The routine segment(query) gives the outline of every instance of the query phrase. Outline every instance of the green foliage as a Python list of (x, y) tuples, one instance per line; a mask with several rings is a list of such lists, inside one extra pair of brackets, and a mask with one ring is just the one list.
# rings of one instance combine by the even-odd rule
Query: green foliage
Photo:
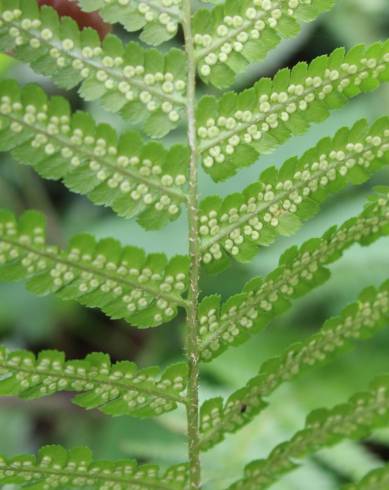
[[(322, 139), (301, 157), (292, 157), (279, 167), (267, 167), (255, 183), (227, 197), (207, 196), (199, 203), (198, 162), (216, 182), (229, 178), (294, 135), (299, 135), (359, 94), (372, 91), (389, 79), (389, 40), (340, 50), (277, 72), (273, 79), (263, 78), (247, 90), (215, 96), (206, 86), (197, 104), (196, 70), (205, 82), (220, 88), (228, 87), (249, 63), (260, 61), (282, 38), (297, 35), (301, 22), (312, 21), (334, 4), (334, 0), (210, 0), (208, 7), (193, 13), (191, 0), (78, 0), (85, 12), (98, 10), (105, 21), (120, 24), (129, 32), (141, 31), (140, 40), (156, 46), (183, 32), (185, 48), (160, 51), (130, 41), (126, 46), (119, 36), (109, 34), (102, 41), (95, 29), (79, 27), (80, 18), (60, 17), (54, 8), (38, 5), (37, 0), (0, 0), (0, 47), (63, 89), (78, 88), (78, 96), (124, 118), (121, 135), (107, 123), (97, 123), (88, 112), (75, 111), (63, 96), (48, 97), (38, 85), (20, 86), (12, 80), (0, 81), (0, 148), (20, 163), (31, 166), (44, 178), (62, 181), (67, 188), (88, 197), (95, 204), (108, 206), (122, 218), (135, 218), (146, 230), (158, 229), (176, 219), (184, 207), (188, 214), (188, 256), (167, 257), (159, 253), (149, 254), (111, 238), (97, 240), (86, 233), (74, 236), (66, 247), (47, 243), (44, 216), (28, 210), (17, 219), (9, 210), (0, 210), (0, 281), (25, 281), (30, 292), (74, 301), (140, 328), (156, 327), (176, 318), (180, 307), (186, 312), (186, 360), (163, 369), (152, 367), (141, 368), (127, 360), (112, 363), (108, 354), (94, 353), (82, 359), (66, 360), (64, 352), (47, 350), (37, 353), (0, 346), (0, 395), (34, 399), (62, 392), (74, 392), (74, 404), (115, 416), (154, 417), (181, 407), (187, 414), (188, 463), (172, 466), (163, 475), (155, 465), (139, 465), (133, 461), (94, 461), (88, 448), (66, 450), (59, 446), (45, 446), (36, 456), (0, 457), (0, 486), (11, 484), (37, 490), (93, 488), (99, 490), (198, 490), (202, 487), (200, 454), (250, 422), (268, 403), (268, 398), (279, 385), (295, 378), (303, 370), (324, 363), (357, 340), (371, 337), (389, 319), (389, 282), (365, 289), (356, 301), (306, 339), (287, 348), (284, 353), (263, 364), (258, 373), (226, 399), (210, 398), (199, 408), (200, 362), (209, 362), (234, 345), (242, 343), (290, 307), (293, 301), (329, 280), (329, 265), (355, 244), (366, 246), (389, 234), (389, 187), (378, 187), (361, 214), (282, 254), (278, 266), (264, 278), (253, 277), (240, 292), (223, 301), (217, 294), (199, 298), (201, 269), (216, 272), (229, 266), (230, 258), (249, 263), (260, 247), (272, 244), (279, 236), (292, 236), (337, 191), (365, 182), (389, 162), (389, 117), (384, 117), (369, 125), (365, 119), (338, 131), (334, 137)], [(267, 458), (248, 464), (241, 479), (229, 486), (230, 490), (262, 490), (296, 467), (301, 459), (348, 438), (360, 439), (389, 421), (389, 377), (378, 379), (368, 392), (355, 395), (349, 402), (329, 410), (316, 411), (308, 417), (305, 428), (274, 449)], [(388, 469), (375, 471), (347, 490), (379, 490), (388, 486)], [(187, 124), (186, 142), (168, 147), (140, 135), (162, 138), (183, 122)], [(96, 119), (106, 118), (104, 111), (97, 111)], [(179, 130), (169, 138), (175, 142), (180, 135)]]
[(67, 451), (60, 446), (46, 446), (40, 450), (37, 457), (25, 455), (8, 458), (0, 457), (0, 484), (16, 484), (26, 486), (30, 488), (50, 490), (55, 488), (65, 490), (85, 488), (93, 488), (97, 490), (104, 490), (111, 487), (117, 490), (179, 490), (184, 489), (187, 476), (187, 469), (185, 465), (177, 465), (168, 469), (162, 476), (157, 466), (153, 465), (146, 465), (138, 466), (136, 462), (131, 460), (123, 461), (94, 461), (90, 450), (86, 448), (77, 448)]
[(86, 409), (99, 408), (103, 413), (115, 416), (126, 415), (145, 417), (155, 416), (175, 409), (178, 404), (185, 404), (184, 391), (186, 387), (187, 369), (185, 364), (172, 365), (162, 373), (158, 367), (139, 369), (134, 363), (123, 361), (112, 364), (108, 355), (97, 353), (88, 355), (85, 359), (66, 361), (64, 353), (57, 351), (42, 351), (38, 357), (27, 351), (12, 351), (0, 345), (0, 396), (17, 396), (28, 400), (48, 396), (61, 391), (69, 391), (81, 393), (74, 398), (74, 403)]
[(98, 9), (101, 16), (108, 22), (122, 24), (124, 28), (130, 32), (137, 31), (143, 29), (139, 39), (151, 45), (158, 45), (170, 39), (176, 35), (178, 26), (182, 19), (182, 0), (155, 0), (146, 2), (141, 0), (80, 0), (81, 7), (87, 12), (92, 12)]
[(322, 121), (328, 117), (331, 110), (338, 108), (357, 95), (377, 88), (381, 82), (389, 81), (389, 41), (366, 46), (358, 45), (346, 53), (343, 48), (337, 49), (327, 56), (321, 56), (313, 60), (310, 64), (298, 63), (292, 70), (286, 69), (280, 70), (273, 79), (262, 78), (251, 88), (240, 93), (228, 92), (220, 98), (205, 96), (200, 100), (197, 111), (199, 146), (204, 168), (217, 182), (233, 175), (240, 169), (254, 163), (261, 154), (271, 151), (292, 136), (301, 134), (309, 128), (310, 124)]
[(222, 398), (214, 398), (206, 401), (201, 408), (201, 414), (202, 450), (208, 449), (223, 439), (225, 433), (235, 432), (248, 423), (263, 409), (268, 405), (265, 399), (280, 385), (297, 377), (302, 371), (329, 361), (336, 354), (351, 346), (353, 341), (367, 339), (376, 333), (377, 329), (386, 326), (389, 320), (389, 280), (378, 289), (371, 287), (362, 292), (357, 302), (346, 307), (339, 316), (329, 319), (317, 333), (310, 336), (303, 341), (291, 346), (280, 356), (266, 362), (261, 368), (258, 375), (247, 382), (244, 388), (238, 390), (229, 397), (224, 406)]
[(387, 490), (389, 483), (389, 465), (380, 468), (372, 471), (365, 476), (360, 482), (352, 484), (345, 486), (343, 490)]
[(200, 323), (200, 348), (203, 361), (210, 361), (223, 352), (230, 346), (240, 344), (253, 334), (265, 326), (274, 318), (290, 307), (292, 299), (300, 297), (329, 279), (330, 273), (327, 266), (341, 257), (344, 251), (356, 243), (368, 245), (382, 236), (389, 235), (389, 188), (378, 188), (378, 193), (360, 215), (345, 222), (342, 226), (332, 227), (320, 238), (310, 239), (299, 248), (295, 246), (287, 250), (280, 259), (279, 266), (264, 278), (257, 277), (248, 282), (242, 292), (231, 297), (222, 305), (220, 297), (213, 296), (205, 297), (199, 307)]
[(254, 0), (228, 0), (211, 10), (200, 10), (194, 17), (193, 21), (195, 36), (196, 57), (199, 64), (199, 72), (204, 81), (211, 83), (220, 88), (226, 88), (234, 82), (236, 74), (242, 72), (249, 63), (256, 62), (266, 57), (269, 51), (277, 45), (283, 37), (294, 37), (300, 30), (299, 21), (308, 22), (313, 20), (323, 12), (330, 9), (334, 4), (334, 0), (293, 0), (289, 1), (275, 0), (266, 0), (262, 1)]
[(89, 29), (80, 30), (75, 22), (69, 17), (59, 18), (55, 10), (49, 6), (39, 9), (36, 0), (2, 0), (0, 4), (0, 50), (12, 50), (15, 57), (30, 64), (35, 71), (49, 77), (60, 87), (70, 89), (81, 83), (79, 91), (82, 97), (87, 100), (99, 100), (107, 110), (120, 113), (133, 122), (138, 124), (142, 123), (145, 131), (149, 136), (162, 137), (178, 125), (185, 100), (186, 83), (184, 78), (186, 61), (182, 51), (174, 49), (163, 55), (158, 50), (146, 50), (135, 43), (130, 43), (125, 46), (117, 36), (109, 35), (101, 42), (96, 31)]
[(386, 426), (389, 415), (389, 377), (386, 376), (376, 380), (372, 385), (369, 391), (354, 395), (347, 403), (337, 406), (332, 409), (320, 409), (313, 412), (308, 416), (304, 429), (298, 432), (289, 440), (277, 446), (266, 459), (255, 461), (246, 466), (243, 478), (229, 487), (230, 490), (262, 490), (267, 488), (280, 477), (286, 473), (298, 467), (297, 461), (325, 447), (332, 446), (345, 439), (361, 439), (370, 433), (374, 428)]
[(179, 216), (181, 206), (186, 202), (185, 186), (187, 178), (185, 165), (188, 159), (188, 149), (181, 145), (174, 146), (168, 151), (161, 144), (156, 142), (145, 142), (138, 132), (132, 131), (119, 136), (108, 124), (97, 124), (88, 113), (78, 111), (72, 115), (67, 100), (58, 96), (48, 99), (44, 91), (36, 85), (29, 85), (22, 89), (14, 82), (6, 80), (0, 83), (0, 150), (10, 151), (15, 159), (25, 164), (32, 165), (43, 177), (51, 179), (61, 179), (70, 190), (87, 195), (93, 203), (109, 206), (121, 216), (127, 218), (138, 216), (139, 223), (147, 229), (157, 229)]
[(221, 270), (228, 266), (228, 255), (241, 262), (248, 262), (258, 251), (258, 246), (271, 244), (278, 235), (288, 236), (294, 234), (303, 223), (318, 212), (323, 201), (349, 184), (361, 184), (385, 164), (389, 163), (389, 118), (378, 119), (370, 128), (365, 120), (358, 121), (351, 129), (344, 128), (338, 131), (333, 139), (325, 138), (299, 158), (292, 158), (285, 162), (280, 169), (269, 167), (263, 172), (258, 182), (252, 184), (241, 192), (230, 195), (223, 199), (218, 196), (207, 197), (201, 204), (200, 227), (202, 260), (210, 271)]
[(4, 281), (27, 280), (27, 288), (35, 294), (41, 295), (53, 293), (65, 300), (75, 300), (86, 306), (99, 308), (112, 318), (125, 320), (132, 325), (142, 328), (157, 326), (172, 319), (176, 316), (178, 306), (185, 306), (185, 301), (182, 296), (187, 286), (188, 263), (186, 257), (178, 256), (168, 261), (164, 254), (153, 254), (146, 256), (141, 249), (129, 246), (123, 247), (115, 239), (104, 239), (97, 242), (91, 235), (84, 234), (75, 236), (71, 239), (67, 248), (63, 250), (56, 246), (48, 245), (45, 238), (45, 223), (42, 215), (33, 211), (26, 212), (17, 221), (12, 213), (5, 210), (0, 212), (0, 280)]

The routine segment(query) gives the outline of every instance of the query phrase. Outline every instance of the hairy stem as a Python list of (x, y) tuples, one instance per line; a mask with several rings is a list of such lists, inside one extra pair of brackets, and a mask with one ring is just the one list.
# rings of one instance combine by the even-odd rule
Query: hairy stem
[(199, 383), (199, 370), (198, 319), (199, 278), (200, 264), (200, 244), (198, 230), (198, 156), (195, 110), (196, 86), (196, 64), (191, 22), (192, 11), (191, 0), (184, 0), (184, 17), (183, 24), (185, 40), (185, 47), (188, 61), (187, 106), (188, 132), (188, 142), (191, 153), (189, 175), (189, 194), (188, 213), (189, 235), (189, 251), (191, 263), (190, 272), (189, 305), (187, 309), (187, 340), (186, 344), (189, 370), (187, 417), (188, 427), (188, 442), (190, 471), (189, 490), (200, 490), (201, 476), (199, 434), (199, 403), (198, 399)]

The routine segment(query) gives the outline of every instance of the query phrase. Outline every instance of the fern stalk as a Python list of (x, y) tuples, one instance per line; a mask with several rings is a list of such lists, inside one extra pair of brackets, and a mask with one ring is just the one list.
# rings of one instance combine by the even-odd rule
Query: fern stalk
[(183, 26), (188, 65), (187, 93), (188, 144), (190, 149), (188, 217), (189, 237), (190, 272), (187, 314), (187, 340), (186, 344), (189, 374), (187, 395), (188, 399), (187, 410), (189, 465), (189, 490), (196, 490), (200, 488), (201, 477), (200, 456), (199, 411), (199, 376), (200, 356), (198, 340), (198, 323), (199, 280), (201, 259), (199, 228), (198, 169), (198, 152), (196, 122), (196, 62), (192, 26), (192, 9), (191, 0), (183, 0)]

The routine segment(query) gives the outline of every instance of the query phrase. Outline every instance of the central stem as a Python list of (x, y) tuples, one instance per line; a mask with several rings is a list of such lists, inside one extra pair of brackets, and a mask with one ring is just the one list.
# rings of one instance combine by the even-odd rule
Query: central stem
[(184, 0), (183, 8), (184, 14), (183, 25), (188, 65), (187, 96), (188, 140), (191, 155), (189, 169), (189, 194), (188, 211), (190, 270), (189, 304), (187, 308), (187, 338), (186, 345), (189, 369), (187, 417), (188, 429), (189, 463), (190, 467), (189, 480), (189, 490), (200, 490), (201, 477), (199, 433), (199, 402), (198, 398), (199, 384), (199, 357), (198, 334), (198, 308), (200, 261), (200, 245), (198, 229), (198, 153), (195, 109), (196, 95), (196, 64), (191, 22), (192, 13), (191, 0)]

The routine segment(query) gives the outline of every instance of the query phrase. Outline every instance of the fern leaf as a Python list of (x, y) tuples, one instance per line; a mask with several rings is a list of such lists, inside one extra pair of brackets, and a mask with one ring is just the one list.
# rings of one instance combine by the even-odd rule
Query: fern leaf
[(0, 484), (15, 484), (25, 486), (29, 488), (50, 490), (55, 489), (68, 490), (85, 488), (99, 490), (113, 489), (118, 490), (183, 490), (187, 480), (187, 465), (182, 464), (169, 467), (164, 474), (160, 473), (158, 466), (150, 464), (144, 465), (139, 465), (133, 460), (111, 461), (95, 461), (91, 452), (88, 448), (83, 447), (66, 450), (58, 445), (42, 447), (37, 456), (31, 455), (22, 455), (8, 458), (0, 455)]
[(340, 227), (331, 227), (321, 238), (308, 240), (300, 248), (294, 247), (286, 251), (280, 260), (279, 266), (264, 279), (258, 277), (248, 282), (242, 292), (232, 297), (221, 306), (219, 296), (206, 297), (199, 306), (200, 325), (200, 349), (203, 361), (210, 361), (231, 345), (240, 344), (255, 332), (267, 325), (272, 319), (290, 307), (290, 301), (306, 293), (326, 281), (329, 277), (328, 265), (341, 257), (343, 252), (355, 243), (366, 245), (389, 233), (389, 188), (379, 188), (373, 200), (360, 215), (347, 221)]
[(8, 211), (0, 211), (0, 280), (6, 281), (27, 279), (27, 288), (32, 292), (41, 295), (53, 293), (65, 300), (75, 300), (86, 306), (99, 308), (112, 318), (125, 320), (132, 325), (142, 328), (156, 326), (168, 321), (176, 316), (178, 306), (186, 307), (186, 301), (182, 296), (186, 289), (188, 262), (186, 257), (178, 256), (168, 261), (163, 254), (151, 254), (146, 256), (143, 250), (130, 246), (122, 247), (118, 241), (108, 238), (96, 242), (92, 236), (84, 234), (73, 237), (65, 250), (46, 244), (44, 219), (40, 213), (29, 211), (23, 214), (18, 220)]
[(224, 199), (214, 196), (205, 199), (201, 205), (200, 226), (202, 258), (209, 271), (219, 271), (227, 266), (230, 256), (241, 262), (247, 262), (256, 254), (260, 245), (270, 245), (278, 235), (292, 235), (303, 222), (318, 212), (321, 203), (335, 192), (345, 187), (348, 183), (359, 184), (365, 181), (380, 168), (389, 162), (389, 117), (377, 120), (370, 128), (365, 120), (358, 121), (351, 129), (344, 128), (337, 132), (333, 139), (325, 138), (301, 157), (289, 159), (279, 170), (272, 166), (265, 170), (258, 181), (246, 188), (243, 192), (230, 195)]
[(206, 83), (210, 83), (219, 88), (226, 88), (234, 83), (236, 74), (244, 70), (248, 64), (259, 61), (265, 58), (269, 51), (279, 43), (283, 37), (294, 37), (300, 30), (300, 21), (308, 22), (313, 20), (323, 12), (331, 9), (335, 0), (247, 0), (241, 1), (227, 0), (222, 4), (217, 6), (211, 10), (199, 10), (194, 17), (195, 44), (200, 76)]
[(347, 485), (342, 490), (387, 490), (389, 487), (389, 465), (385, 465), (387, 466), (373, 470), (366, 475), (361, 481)]
[(145, 143), (137, 132), (127, 132), (119, 137), (111, 127), (105, 124), (97, 125), (87, 113), (79, 112), (72, 114), (66, 100), (60, 97), (47, 98), (42, 89), (32, 84), (22, 89), (14, 82), (7, 80), (0, 82), (0, 150), (10, 151), (16, 160), (32, 166), (45, 178), (61, 179), (70, 190), (87, 195), (94, 203), (111, 206), (120, 216), (128, 218), (138, 214), (138, 222), (147, 229), (157, 229), (179, 216), (181, 205), (187, 201), (185, 190), (188, 157), (188, 151), (185, 146), (177, 145), (166, 151), (161, 144), (154, 142)]
[(165, 55), (156, 50), (146, 50), (134, 42), (124, 46), (118, 37), (109, 34), (101, 43), (96, 31), (89, 29), (80, 30), (75, 22), (68, 17), (59, 18), (54, 8), (45, 6), (40, 9), (35, 0), (0, 0), (0, 48), (12, 52), (17, 59), (29, 63), (35, 71), (50, 77), (60, 87), (70, 89), (81, 83), (80, 94), (86, 100), (99, 100), (108, 111), (119, 112), (137, 124), (144, 120), (144, 129), (147, 134), (156, 137), (161, 137), (177, 126), (185, 101), (186, 81), (185, 83), (186, 63), (184, 54), (181, 50), (173, 49)]
[(267, 459), (255, 461), (246, 466), (243, 478), (230, 486), (228, 490), (263, 490), (267, 488), (284, 474), (298, 467), (297, 461), (325, 447), (330, 447), (345, 439), (361, 439), (370, 433), (374, 428), (386, 425), (389, 419), (389, 376), (384, 376), (373, 383), (369, 391), (354, 395), (349, 402), (337, 406), (332, 409), (326, 409), (316, 410), (308, 416), (304, 429), (296, 433), (290, 440), (279, 445), (271, 452)]
[(338, 49), (327, 56), (320, 56), (309, 64), (299, 63), (292, 70), (286, 69), (280, 70), (273, 79), (263, 78), (251, 88), (239, 94), (227, 93), (219, 99), (207, 96), (200, 100), (197, 111), (199, 146), (205, 170), (217, 181), (233, 175), (241, 168), (250, 165), (256, 161), (259, 155), (270, 151), (285, 141), (292, 135), (304, 133), (311, 123), (322, 121), (328, 117), (331, 110), (342, 106), (350, 98), (378, 87), (381, 83), (389, 80), (389, 41), (366, 46), (358, 45), (346, 53), (343, 49)]
[(139, 39), (151, 45), (158, 45), (172, 38), (177, 34), (178, 26), (182, 20), (182, 0), (116, 0), (112, 1), (106, 0), (79, 0), (82, 9), (88, 12), (99, 10), (99, 13), (106, 22), (113, 23), (120, 23), (128, 32), (133, 32), (143, 29)]
[(204, 451), (223, 440), (225, 434), (235, 432), (252, 420), (267, 404), (264, 398), (268, 397), (279, 385), (294, 378), (307, 368), (314, 367), (327, 361), (346, 347), (352, 346), (352, 341), (371, 337), (377, 329), (386, 326), (389, 319), (389, 280), (378, 289), (371, 287), (362, 292), (357, 302), (345, 308), (340, 315), (327, 321), (319, 332), (296, 344), (291, 346), (284, 354), (265, 363), (257, 376), (248, 381), (244, 388), (238, 390), (229, 397), (224, 406), (222, 399), (218, 398), (208, 400), (201, 406), (201, 429), (202, 435), (201, 446)]
[(159, 368), (139, 369), (133, 362), (123, 361), (112, 364), (108, 355), (96, 353), (88, 355), (84, 360), (65, 360), (64, 353), (57, 351), (42, 351), (37, 358), (33, 353), (26, 351), (12, 351), (0, 345), (0, 396), (16, 396), (26, 399), (33, 399), (48, 396), (58, 392), (67, 391), (81, 393), (74, 398), (74, 403), (86, 409), (98, 408), (104, 413), (116, 416), (121, 415), (130, 415), (140, 417), (156, 416), (174, 409), (180, 404), (186, 404), (184, 393), (187, 377), (187, 368), (185, 364), (172, 365), (162, 373)]

